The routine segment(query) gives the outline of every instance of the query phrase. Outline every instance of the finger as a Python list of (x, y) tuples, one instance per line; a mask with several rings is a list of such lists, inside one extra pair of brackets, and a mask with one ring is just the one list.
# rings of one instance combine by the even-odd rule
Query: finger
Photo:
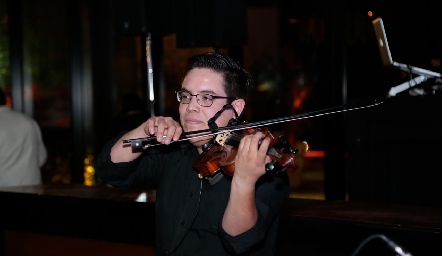
[(176, 130), (176, 128), (177, 127), (173, 126), (169, 128), (164, 130), (164, 143), (166, 144), (170, 144), (174, 139), (175, 134)]
[(166, 122), (164, 118), (160, 118), (156, 120), (155, 125), (158, 129), (158, 131), (162, 131), (167, 128), (168, 128)]
[(268, 148), (270, 144), (270, 139), (266, 137), (265, 136), (263, 133), (259, 132), (254, 135), (253, 136), (253, 141), (251, 144), (251, 150), (253, 150), (253, 154), (255, 155), (257, 160), (265, 162), (266, 157)]
[(158, 142), (162, 142), (164, 140), (165, 136), (166, 135), (168, 131), (166, 130), (168, 129), (163, 127), (165, 126), (158, 126), (157, 128), (156, 126), (157, 133), (156, 131), (157, 140)]
[(173, 126), (169, 128), (167, 128), (165, 129), (163, 135), (164, 133), (164, 143), (166, 144), (170, 144), (171, 140), (172, 141), (175, 131), (175, 127)]
[(155, 119), (153, 130), (154, 130), (154, 134), (156, 134), (157, 140), (158, 142), (162, 142), (164, 139), (164, 137), (167, 133), (167, 128), (166, 121), (164, 117), (160, 117)]
[(252, 138), (253, 142), (253, 145), (254, 149), (258, 150), (260, 148), (261, 144), (264, 139), (264, 137), (263, 133), (259, 132), (258, 132), (254, 134)]
[(171, 118), (167, 117), (168, 118), (164, 118), (164, 123), (161, 121), (158, 122), (158, 131), (160, 132), (163, 127), (163, 123), (164, 125), (164, 129), (162, 133), (163, 135), (163, 140), (164, 144), (169, 144), (173, 141), (178, 141), (181, 135), (182, 131), (182, 129), (178, 122), (177, 122)]
[(144, 122), (142, 126), (143, 132), (146, 137), (148, 137), (150, 133), (147, 125), (147, 121), (145, 122)]
[(267, 152), (270, 145), (270, 140), (271, 142), (270, 138), (266, 138), (268, 137), (264, 138), (263, 138), (259, 146), (259, 154), (262, 155), (267, 155)]
[(155, 124), (157, 118), (156, 117), (152, 117), (150, 118), (146, 121), (146, 125), (148, 132), (150, 135), (154, 135), (156, 131), (155, 128), (156, 125)]
[(240, 146), (237, 148), (241, 151), (239, 152), (243, 152), (245, 153), (249, 151), (250, 150), (251, 138), (253, 136), (249, 135), (247, 135), (243, 137), (240, 142)]
[(174, 134), (173, 137), (173, 141), (177, 141), (179, 140), (181, 135), (183, 132), (182, 127), (178, 125), (179, 126), (174, 126), (173, 129), (174, 129), (173, 134)]

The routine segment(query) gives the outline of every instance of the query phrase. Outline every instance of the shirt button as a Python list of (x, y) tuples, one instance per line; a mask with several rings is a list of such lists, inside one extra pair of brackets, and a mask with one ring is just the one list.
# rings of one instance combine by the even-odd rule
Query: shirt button
[(193, 192), (192, 192), (188, 195), (191, 197), (193, 197)]

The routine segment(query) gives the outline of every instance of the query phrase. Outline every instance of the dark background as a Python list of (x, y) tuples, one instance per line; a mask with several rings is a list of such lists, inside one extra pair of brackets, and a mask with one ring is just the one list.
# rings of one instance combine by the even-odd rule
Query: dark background
[[(393, 59), (398, 62), (440, 72), (441, 47), (438, 39), (442, 31), (439, 20), (439, 10), (430, 0), (409, 4), (398, 1), (224, 1), (217, 0), (203, 1), (104, 1), (61, 1), (41, 0), (45, 19), (53, 18), (52, 25), (57, 24), (62, 30), (42, 35), (36, 33), (29, 39), (27, 32), (36, 30), (23, 21), (39, 11), (37, 2), (1, 0), (8, 17), (3, 33), (9, 36), (10, 84), (2, 85), (10, 91), (15, 109), (26, 111), (25, 101), (46, 103), (35, 105), (32, 114), (42, 126), (44, 137), (49, 149), (50, 158), (43, 171), (46, 182), (84, 183), (85, 157), (97, 155), (106, 139), (111, 121), (119, 112), (119, 97), (128, 92), (138, 92), (147, 103), (145, 111), (159, 115), (176, 115), (176, 102), (172, 92), (178, 88), (183, 63), (191, 54), (212, 50), (221, 51), (239, 60), (256, 79), (246, 121), (259, 121), (322, 110), (348, 103), (369, 104), (380, 98), (384, 103), (376, 107), (296, 121), (272, 126), (270, 130), (288, 135), (292, 142), (307, 140), (312, 150), (324, 151), (324, 188), (327, 200), (344, 199), (393, 203), (439, 206), (437, 176), (441, 166), (437, 159), (440, 154), (440, 91), (433, 81), (419, 85), (427, 94), (420, 96), (411, 96), (409, 89), (392, 98), (386, 97), (390, 88), (410, 80), (412, 75), (383, 66), (377, 46), (371, 21), (379, 16), (383, 18)], [(34, 46), (47, 47), (47, 56), (40, 56), (40, 62), (32, 63), (46, 83), (61, 70), (42, 69), (52, 53), (62, 47), (62, 58), (55, 65), (67, 73), (66, 84), (67, 92), (56, 93), (50, 98), (41, 98), (36, 88), (40, 81), (35, 81), (33, 99), (25, 98), (23, 75), (26, 71), (21, 57), (29, 54), (29, 41)], [(60, 99), (69, 106), (62, 110), (68, 116), (63, 124), (46, 124), (43, 107), (53, 107), (55, 101)], [(155, 101), (150, 102), (147, 88), (146, 37), (149, 33), (152, 41), (152, 64), (155, 71), (154, 82)], [(294, 107), (294, 99), (301, 99), (301, 105)], [(31, 21), (35, 24), (41, 20), (32, 16)], [(90, 79), (90, 84), (84, 83), (84, 79)], [(55, 41), (57, 48), (48, 43)]]

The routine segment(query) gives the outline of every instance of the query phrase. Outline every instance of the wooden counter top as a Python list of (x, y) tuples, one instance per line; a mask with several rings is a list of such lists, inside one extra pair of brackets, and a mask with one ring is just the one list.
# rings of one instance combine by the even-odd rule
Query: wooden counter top
[[(9, 220), (0, 224), (0, 229), (7, 229), (49, 234), (102, 240), (114, 242), (119, 242), (152, 246), (155, 244), (155, 227), (154, 202), (149, 202), (149, 195), (146, 203), (135, 201), (142, 191), (125, 192), (106, 186), (58, 185), (47, 185), (0, 188), (0, 201), (2, 202), (3, 218)], [(152, 197), (152, 193), (147, 193)]]
[[(155, 246), (155, 191), (148, 191), (144, 202), (137, 201), (143, 191), (132, 191), (124, 192), (108, 186), (56, 185), (50, 185), (0, 188), (0, 200), (5, 221), (0, 223), (0, 230), (13, 230), (58, 235), (149, 246)], [(430, 252), (435, 255), (442, 255), (442, 250), (438, 245), (442, 240), (442, 209), (438, 208), (388, 205), (349, 201), (333, 201), (298, 199), (291, 198), (283, 208), (278, 243), (278, 255), (349, 255), (365, 239), (374, 234), (382, 234), (402, 244), (415, 255), (426, 255)], [(385, 244), (372, 248), (377, 255), (383, 255), (379, 250), (385, 250)], [(390, 250), (385, 255), (393, 255)]]

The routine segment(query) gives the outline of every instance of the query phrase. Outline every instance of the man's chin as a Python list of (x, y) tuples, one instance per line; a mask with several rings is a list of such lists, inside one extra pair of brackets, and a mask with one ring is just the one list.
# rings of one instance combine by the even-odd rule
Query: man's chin
[(185, 128), (186, 132), (193, 132), (207, 130), (209, 129), (209, 127), (205, 125), (189, 125), (185, 126)]

